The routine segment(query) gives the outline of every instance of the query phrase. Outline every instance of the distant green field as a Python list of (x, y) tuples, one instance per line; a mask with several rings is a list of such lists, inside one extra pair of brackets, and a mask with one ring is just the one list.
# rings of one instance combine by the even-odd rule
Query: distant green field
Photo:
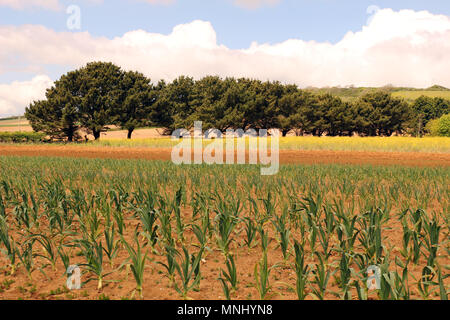
[(396, 97), (400, 97), (409, 100), (414, 100), (418, 98), (423, 95), (426, 96), (434, 98), (434, 97), (438, 97), (450, 100), (450, 91), (437, 91), (421, 90), (419, 91), (401, 91), (393, 92), (392, 95)]
[(439, 97), (450, 100), (450, 90), (444, 87), (438, 86), (434, 86), (427, 89), (422, 89), (398, 87), (390, 87), (385, 87), (378, 88), (370, 87), (355, 87), (343, 88), (339, 87), (325, 88), (308, 88), (309, 91), (321, 94), (327, 93), (338, 96), (345, 101), (350, 101), (358, 98), (362, 96), (367, 93), (373, 92), (379, 90), (385, 90), (391, 92), (393, 96), (403, 98), (407, 100), (414, 100), (418, 98), (423, 95), (431, 97)]
[(22, 125), (26, 124), (27, 126), (28, 122), (24, 117), (20, 117), (22, 118), (12, 118), (14, 119), (8, 118), (4, 119), (0, 119), (0, 127), (6, 127)]

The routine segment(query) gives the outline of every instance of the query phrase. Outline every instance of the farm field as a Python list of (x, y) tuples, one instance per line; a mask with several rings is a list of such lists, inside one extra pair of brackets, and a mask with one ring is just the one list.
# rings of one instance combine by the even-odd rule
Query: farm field
[[(0, 249), (0, 297), (7, 299), (213, 299), (442, 299), (449, 289), (449, 163), (427, 167), (385, 166), (365, 164), (284, 164), (276, 176), (260, 176), (258, 166), (176, 166), (167, 161), (132, 159), (90, 159), (50, 157), (18, 157), (0, 151)], [(67, 278), (65, 271), (72, 264), (78, 264), (82, 272), (82, 289), (69, 291), (65, 286)], [(367, 269), (370, 265), (379, 265), (383, 274), (380, 291), (366, 291)], [(90, 149), (75, 145), (71, 151)]]
[[(279, 146), (281, 150), (308, 150), (315, 151), (319, 150), (342, 151), (406, 152), (421, 152), (450, 153), (450, 142), (448, 138), (444, 137), (427, 137), (423, 138), (405, 137), (313, 137), (279, 137)], [(129, 140), (125, 139), (112, 139), (108, 138), (93, 142), (88, 146), (107, 147), (121, 147), (162, 148), (171, 148), (180, 142), (164, 136), (164, 138), (137, 138)], [(204, 140), (203, 144), (206, 145), (213, 140)]]
[[(450, 153), (450, 142), (448, 138), (444, 137), (426, 137), (422, 138), (408, 137), (335, 137), (289, 136), (279, 138), (279, 148), (282, 150), (303, 150), (316, 151), (320, 150), (337, 151), (357, 151), (380, 152), (417, 152), (440, 153)], [(102, 148), (107, 147), (136, 148), (147, 149), (151, 148), (158, 149), (164, 149), (171, 148), (179, 143), (179, 141), (166, 136), (161, 136), (158, 129), (139, 129), (135, 131), (132, 139), (125, 139), (126, 131), (113, 131), (105, 133), (100, 140), (86, 143), (81, 143), (73, 144), (74, 147), (85, 147)], [(49, 146), (65, 146), (68, 144), (62, 143), (53, 143)], [(203, 142), (203, 146), (208, 145), (212, 140), (206, 138)], [(3, 144), (5, 147), (9, 144)]]
[[(380, 151), (316, 150), (287, 150), (281, 149), (279, 152), (279, 159), (281, 164), (353, 164), (390, 165), (399, 165), (411, 167), (443, 167), (450, 166), (450, 153), (440, 152), (384, 152)], [(33, 157), (37, 156), (48, 157), (90, 158), (109, 159), (133, 159), (158, 160), (171, 161), (171, 148), (127, 147), (109, 147), (105, 146), (101, 147), (88, 144), (86, 145), (34, 145), (30, 144), (16, 145), (0, 144), (0, 155), (7, 156), (26, 156)], [(248, 152), (246, 157), (248, 160)]]
[(392, 93), (393, 96), (403, 98), (407, 100), (414, 100), (420, 97), (421, 96), (425, 96), (433, 98), (437, 97), (440, 98), (446, 99), (450, 99), (450, 90), (441, 90), (443, 91), (435, 90), (426, 90), (408, 91), (404, 90), (406, 91), (396, 91)]

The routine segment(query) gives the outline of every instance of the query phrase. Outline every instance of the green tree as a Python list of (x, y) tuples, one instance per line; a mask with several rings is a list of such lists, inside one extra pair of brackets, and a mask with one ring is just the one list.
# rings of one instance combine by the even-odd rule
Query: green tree
[(154, 104), (157, 98), (157, 95), (154, 91), (150, 79), (146, 78), (142, 73), (131, 71), (124, 73), (120, 82), (120, 90), (117, 96), (118, 102), (116, 103), (112, 113), (112, 122), (128, 132), (126, 137), (131, 140), (132, 133), (136, 128), (145, 126), (149, 124), (150, 113), (152, 105)]
[(436, 132), (438, 136), (449, 137), (450, 137), (450, 114), (446, 114), (437, 120), (436, 127)]
[(278, 126), (285, 137), (289, 131), (294, 130), (298, 136), (304, 133), (310, 133), (312, 126), (313, 110), (311, 106), (311, 101), (316, 97), (308, 91), (296, 89), (288, 92), (281, 98), (279, 104), (280, 108), (280, 112), (278, 115)]
[(437, 97), (434, 98), (426, 96), (421, 96), (415, 100), (412, 106), (413, 114), (410, 124), (411, 130), (412, 128), (415, 135), (421, 136), (424, 132), (425, 128), (431, 120), (439, 118), (450, 111), (450, 101)]
[(67, 78), (68, 86), (77, 93), (76, 97), (79, 103), (80, 120), (81, 124), (87, 131), (93, 135), (96, 140), (100, 138), (100, 133), (109, 130), (107, 126), (112, 124), (114, 115), (118, 113), (121, 90), (120, 82), (123, 76), (121, 68), (111, 63), (101, 62), (93, 62), (80, 69), (68, 73)]
[(406, 124), (411, 118), (412, 113), (409, 105), (402, 99), (393, 97), (389, 92), (383, 91), (378, 91), (365, 94), (360, 98), (358, 102), (362, 107), (358, 111), (363, 112), (363, 117), (368, 122), (366, 127), (360, 127), (362, 133), (371, 136), (381, 135), (386, 136), (391, 136), (394, 132), (401, 133), (406, 129)]
[(181, 76), (168, 85), (163, 82), (160, 82), (159, 87), (158, 98), (151, 111), (151, 119), (153, 124), (163, 126), (165, 134), (170, 134), (176, 129), (186, 128), (187, 129), (193, 126), (188, 120), (191, 114), (195, 112), (194, 102), (195, 98), (194, 93), (195, 81), (190, 77)]
[(34, 131), (44, 132), (53, 139), (62, 139), (66, 138), (70, 142), (79, 138), (79, 134), (77, 132), (79, 128), (79, 115), (78, 106), (73, 94), (67, 87), (63, 77), (60, 81), (55, 81), (54, 86), (46, 91), (46, 100), (35, 101), (26, 108), (25, 116), (30, 123)]

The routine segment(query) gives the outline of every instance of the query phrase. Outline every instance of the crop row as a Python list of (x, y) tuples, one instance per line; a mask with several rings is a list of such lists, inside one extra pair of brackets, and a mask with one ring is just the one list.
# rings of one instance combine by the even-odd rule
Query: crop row
[[(83, 278), (97, 283), (96, 289), (102, 290), (106, 283), (114, 282), (125, 271), (133, 276), (136, 285), (132, 295), (144, 296), (146, 286), (145, 275), (151, 269), (156, 269), (167, 278), (169, 288), (184, 298), (190, 298), (195, 291), (202, 291), (202, 284), (208, 276), (204, 271), (206, 261), (219, 257), (222, 262), (215, 280), (227, 299), (235, 298), (244, 285), (250, 285), (262, 300), (274, 297), (277, 287), (285, 287), (299, 299), (314, 298), (367, 299), (372, 297), (367, 287), (367, 268), (374, 264), (381, 269), (380, 289), (375, 292), (378, 299), (446, 299), (448, 294), (449, 245), (449, 209), (448, 168), (432, 169), (358, 166), (284, 166), (276, 177), (261, 177), (255, 166), (194, 166), (178, 167), (168, 163), (137, 161), (26, 158), (0, 158), (0, 247), (7, 265), (5, 271), (9, 277), (28, 276), (31, 281), (38, 270), (44, 273), (59, 270), (62, 263), (65, 271), (76, 261), (83, 273)], [(252, 269), (252, 281), (243, 279), (239, 270), (247, 266), (237, 263), (244, 252), (256, 257)], [(293, 280), (274, 280), (274, 274), (278, 269), (287, 270), (294, 275)], [(274, 259), (273, 251), (280, 254), (278, 260)]]

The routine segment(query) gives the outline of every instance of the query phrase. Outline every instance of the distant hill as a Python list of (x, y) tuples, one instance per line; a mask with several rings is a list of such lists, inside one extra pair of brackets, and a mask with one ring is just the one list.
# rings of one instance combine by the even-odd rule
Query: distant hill
[(403, 98), (409, 100), (414, 100), (423, 95), (431, 97), (438, 97), (445, 98), (450, 100), (450, 89), (443, 86), (437, 85), (424, 89), (417, 88), (403, 87), (396, 87), (389, 85), (382, 87), (332, 87), (320, 88), (310, 87), (306, 88), (306, 90), (317, 93), (323, 94), (328, 93), (333, 95), (338, 96), (344, 100), (350, 100), (355, 99), (367, 93), (379, 90), (385, 90), (391, 92), (395, 96)]
[(450, 89), (439, 85), (435, 85), (427, 89), (427, 91), (450, 91)]

